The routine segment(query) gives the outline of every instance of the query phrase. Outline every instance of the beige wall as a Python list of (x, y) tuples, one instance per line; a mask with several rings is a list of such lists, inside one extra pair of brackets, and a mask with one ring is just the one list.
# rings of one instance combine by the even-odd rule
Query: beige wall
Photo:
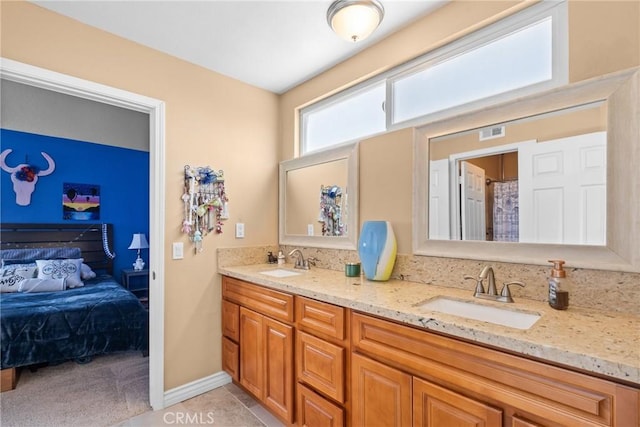
[(505, 136), (498, 138), (480, 141), (478, 130), (447, 136), (432, 139), (429, 148), (430, 161), (448, 158), (450, 154), (467, 152), (480, 149), (521, 142), (534, 139), (541, 142), (578, 135), (606, 130), (607, 116), (606, 104), (601, 104), (592, 108), (578, 110), (556, 115), (544, 116), (537, 118), (533, 117), (528, 120), (505, 123)]
[[(282, 95), (280, 102), (281, 144), (280, 153), (281, 159), (289, 159), (296, 154), (298, 133), (297, 114), (299, 109), (321, 98), (416, 57), (509, 14), (516, 12), (537, 2), (475, 1), (455, 1), (326, 72)], [(592, 1), (570, 0), (569, 9), (570, 41), (570, 81), (574, 82), (619, 70), (640, 65), (640, 1)], [(360, 179), (360, 222), (371, 219), (385, 219), (391, 221), (398, 241), (398, 253), (411, 254), (412, 152), (413, 137), (411, 132), (397, 131), (381, 137), (372, 138), (361, 142)], [(392, 204), (384, 198), (380, 187), (391, 190)]]
[[(276, 95), (250, 86), (82, 24), (29, 3), (3, 1), (1, 7), (1, 53), (3, 57), (162, 100), (166, 102), (166, 172), (165, 277), (165, 391), (221, 371), (220, 349), (220, 280), (216, 272), (216, 247), (251, 246), (277, 243), (277, 178), (278, 100)], [(186, 164), (224, 169), (231, 214), (221, 235), (212, 234), (204, 238), (204, 251), (196, 256), (191, 250), (189, 241), (179, 232), (184, 208), (181, 200), (183, 168)], [(171, 261), (171, 244), (174, 240), (186, 242), (185, 260)], [(245, 222), (246, 236), (243, 240), (235, 240), (233, 230), (235, 222)]]
[(397, 239), (397, 252), (407, 254), (411, 252), (412, 208), (412, 149), (414, 137), (414, 129), (405, 129), (369, 139), (360, 146), (360, 179), (359, 190), (360, 222), (375, 220), (383, 220), (390, 221)]
[(569, 20), (570, 30), (569, 43), (570, 81), (574, 82), (640, 65), (640, 1), (632, 0), (613, 1), (609, 0), (592, 1), (570, 0), (569, 6)]

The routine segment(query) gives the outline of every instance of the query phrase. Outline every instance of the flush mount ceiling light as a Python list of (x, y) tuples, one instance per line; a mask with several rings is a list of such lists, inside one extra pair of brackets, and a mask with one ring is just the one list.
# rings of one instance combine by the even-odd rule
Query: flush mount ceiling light
[(327, 20), (329, 25), (337, 35), (349, 41), (357, 42), (362, 40), (369, 36), (378, 26), (382, 20), (384, 15), (384, 8), (380, 2), (376, 0), (336, 0), (329, 8), (327, 12)]

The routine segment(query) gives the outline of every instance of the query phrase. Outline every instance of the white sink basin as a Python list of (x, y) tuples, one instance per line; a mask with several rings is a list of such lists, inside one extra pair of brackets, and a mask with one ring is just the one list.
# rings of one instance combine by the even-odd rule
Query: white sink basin
[(260, 274), (262, 274), (274, 277), (281, 278), (295, 276), (299, 275), (301, 273), (293, 271), (282, 269), (276, 269), (272, 270), (268, 270), (260, 272)]
[(436, 297), (419, 306), (420, 309), (426, 311), (434, 311), (457, 316), (496, 324), (509, 327), (525, 330), (530, 328), (540, 319), (541, 315), (537, 313), (518, 311), (507, 308), (500, 308), (492, 306), (484, 305), (443, 297)]

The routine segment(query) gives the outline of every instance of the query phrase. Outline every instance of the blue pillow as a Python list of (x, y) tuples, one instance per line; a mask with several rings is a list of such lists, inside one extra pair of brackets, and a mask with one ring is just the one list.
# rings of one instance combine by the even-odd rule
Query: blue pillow
[(81, 257), (81, 249), (77, 247), (50, 247), (46, 248), (30, 248), (8, 249), (0, 250), (0, 260), (3, 260), (3, 264), (12, 262), (9, 261), (19, 261), (19, 263), (34, 262), (38, 259), (60, 259), (71, 258), (76, 259)]

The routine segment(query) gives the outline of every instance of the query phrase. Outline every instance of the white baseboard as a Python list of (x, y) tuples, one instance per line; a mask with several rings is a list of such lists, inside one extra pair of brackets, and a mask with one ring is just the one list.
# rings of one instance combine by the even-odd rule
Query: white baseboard
[(226, 372), (222, 371), (212, 375), (180, 386), (164, 392), (164, 403), (163, 407), (165, 408), (222, 386), (231, 382), (231, 377)]

